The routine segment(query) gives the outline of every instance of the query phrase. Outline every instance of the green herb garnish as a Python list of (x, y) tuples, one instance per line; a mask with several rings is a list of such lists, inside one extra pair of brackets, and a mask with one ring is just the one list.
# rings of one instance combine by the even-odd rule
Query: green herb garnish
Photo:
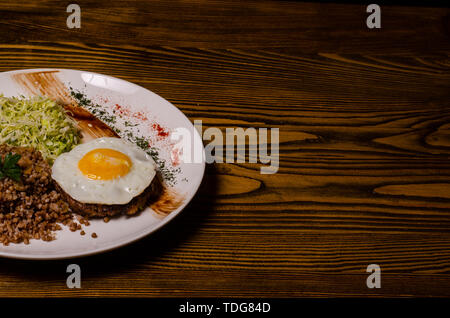
[(5, 156), (3, 163), (1, 157), (0, 158), (0, 179), (7, 177), (8, 177), (15, 181), (20, 182), (21, 170), (21, 169), (17, 164), (17, 163), (21, 157), (19, 154), (15, 154), (9, 153)]

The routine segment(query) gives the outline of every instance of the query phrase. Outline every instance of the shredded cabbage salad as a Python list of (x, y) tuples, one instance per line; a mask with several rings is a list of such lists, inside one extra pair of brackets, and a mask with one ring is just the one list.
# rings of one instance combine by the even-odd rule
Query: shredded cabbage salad
[(0, 144), (4, 143), (16, 146), (33, 147), (41, 152), (43, 156), (51, 163), (62, 153), (69, 151), (80, 142), (80, 135), (74, 120), (67, 116), (65, 111), (62, 106), (47, 98), (38, 96), (30, 98), (23, 97), (25, 96), (8, 98), (0, 94)]

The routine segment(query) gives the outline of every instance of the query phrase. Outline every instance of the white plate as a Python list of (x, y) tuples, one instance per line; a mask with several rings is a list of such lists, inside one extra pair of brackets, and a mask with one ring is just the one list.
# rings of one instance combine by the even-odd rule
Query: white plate
[[(200, 135), (186, 116), (168, 101), (144, 88), (126, 81), (109, 76), (88, 72), (63, 69), (33, 69), (0, 73), (0, 93), (6, 96), (33, 95), (61, 95), (62, 91), (71, 92), (81, 92), (108, 113), (115, 116), (117, 122), (113, 125), (121, 130), (121, 136), (125, 138), (123, 130), (131, 131), (136, 135), (142, 136), (158, 149), (159, 155), (174, 174), (175, 178), (173, 182), (167, 184), (170, 193), (175, 193), (176, 200), (182, 199), (181, 203), (175, 204), (170, 213), (166, 214), (156, 213), (154, 209), (148, 208), (136, 216), (115, 218), (106, 223), (101, 220), (90, 220), (91, 226), (83, 226), (86, 235), (81, 236), (80, 231), (72, 232), (66, 227), (56, 233), (56, 240), (48, 242), (40, 240), (31, 240), (29, 246), (22, 243), (5, 246), (0, 243), (0, 256), (23, 259), (62, 259), (90, 255), (114, 249), (140, 239), (162, 227), (179, 214), (194, 196), (201, 183), (205, 170), (204, 151)], [(166, 133), (177, 128), (183, 128), (192, 133), (193, 144), (201, 146), (201, 157), (197, 164), (180, 162), (172, 154), (174, 143)], [(90, 237), (93, 232), (97, 234), (97, 238)]]

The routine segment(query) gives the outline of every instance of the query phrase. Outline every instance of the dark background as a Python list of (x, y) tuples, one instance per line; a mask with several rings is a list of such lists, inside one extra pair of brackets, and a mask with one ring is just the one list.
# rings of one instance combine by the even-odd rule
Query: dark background
[[(40, 262), (0, 259), (0, 296), (235, 296), (239, 297), (366, 296), (450, 296), (450, 120), (449, 98), (450, 11), (439, 2), (382, 5), (381, 29), (367, 29), (366, 24), (366, 3), (317, 3), (282, 1), (74, 1), (82, 7), (81, 29), (67, 29), (66, 24), (68, 1), (0, 1), (0, 71), (53, 67), (79, 69), (112, 75), (142, 85), (169, 100), (190, 118), (203, 120), (204, 127), (280, 127), (280, 171), (274, 175), (261, 175), (256, 164), (208, 164), (204, 184), (188, 208), (162, 230), (134, 244), (109, 253), (75, 260)], [(80, 264), (82, 271), (82, 289), (76, 290), (66, 288), (66, 266), (71, 263)], [(366, 267), (373, 263), (380, 264), (382, 272), (382, 289), (368, 289)]]

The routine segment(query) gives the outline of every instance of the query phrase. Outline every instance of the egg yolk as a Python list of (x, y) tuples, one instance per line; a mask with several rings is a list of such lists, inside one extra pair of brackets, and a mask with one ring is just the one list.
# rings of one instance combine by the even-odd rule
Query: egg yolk
[(132, 166), (132, 162), (128, 156), (118, 151), (110, 149), (102, 149), (96, 149), (89, 152), (79, 161), (78, 166), (80, 170), (87, 178), (95, 180), (109, 180), (124, 176), (128, 173)]

